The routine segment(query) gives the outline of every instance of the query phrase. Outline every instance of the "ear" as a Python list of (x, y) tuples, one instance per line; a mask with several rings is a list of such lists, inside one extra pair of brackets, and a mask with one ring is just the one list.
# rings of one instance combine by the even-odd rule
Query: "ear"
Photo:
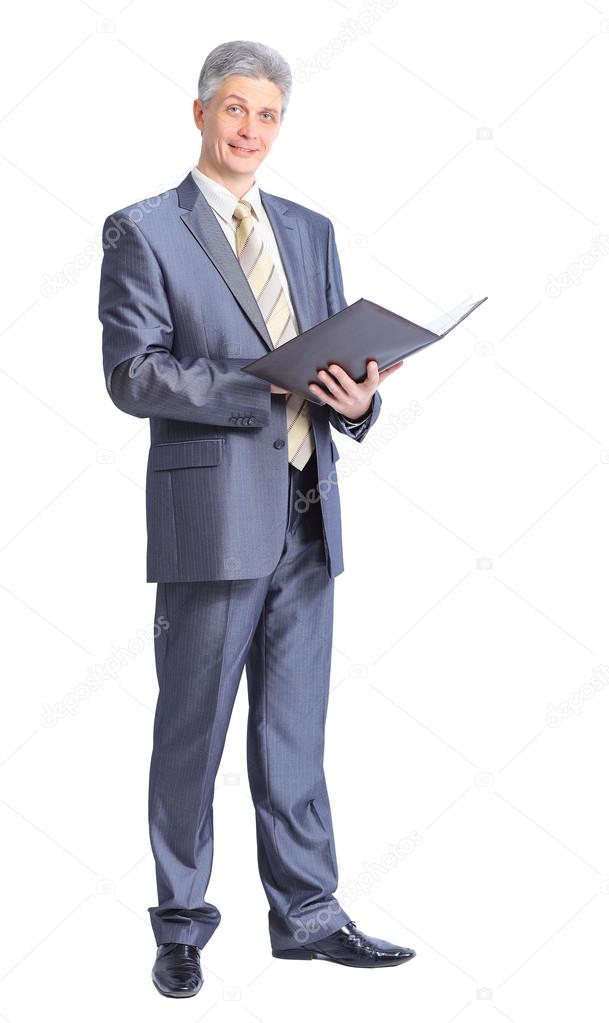
[(204, 113), (203, 106), (197, 97), (193, 102), (193, 116), (196, 126), (202, 131), (204, 117)]

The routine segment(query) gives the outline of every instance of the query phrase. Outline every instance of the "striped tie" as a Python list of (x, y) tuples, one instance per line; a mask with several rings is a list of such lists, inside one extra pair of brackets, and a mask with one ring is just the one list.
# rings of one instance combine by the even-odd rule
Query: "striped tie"
[[(296, 336), (298, 332), (294, 318), (291, 313), (277, 269), (262, 240), (254, 229), (255, 221), (251, 204), (242, 200), (237, 203), (233, 216), (238, 222), (236, 234), (236, 245), (237, 257), (260, 308), (274, 347), (281, 345)], [(288, 440), (288, 461), (300, 470), (304, 467), (315, 447), (308, 402), (295, 394), (290, 393), (285, 396)]]

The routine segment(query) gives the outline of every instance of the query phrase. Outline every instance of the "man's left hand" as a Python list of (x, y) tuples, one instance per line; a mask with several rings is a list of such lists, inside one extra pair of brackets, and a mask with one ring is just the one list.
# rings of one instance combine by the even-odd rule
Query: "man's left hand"
[(316, 374), (330, 392), (331, 396), (327, 395), (318, 384), (310, 384), (309, 389), (339, 413), (350, 419), (358, 419), (369, 411), (373, 396), (380, 383), (403, 365), (403, 360), (395, 364), (379, 374), (377, 361), (369, 360), (366, 367), (367, 373), (366, 377), (362, 382), (358, 383), (344, 370), (336, 364), (329, 364), (327, 370), (321, 370)]

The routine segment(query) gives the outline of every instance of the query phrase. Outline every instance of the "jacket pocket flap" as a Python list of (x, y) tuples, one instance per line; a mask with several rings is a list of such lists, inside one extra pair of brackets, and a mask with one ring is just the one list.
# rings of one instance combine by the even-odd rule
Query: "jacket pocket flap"
[(152, 470), (164, 470), (188, 467), (216, 465), (222, 460), (224, 438), (205, 438), (189, 441), (169, 442), (150, 445), (149, 463)]

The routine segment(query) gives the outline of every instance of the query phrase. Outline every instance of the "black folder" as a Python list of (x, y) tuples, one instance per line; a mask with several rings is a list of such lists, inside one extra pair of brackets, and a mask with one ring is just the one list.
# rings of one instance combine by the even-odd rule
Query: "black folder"
[(365, 379), (367, 360), (374, 359), (378, 364), (379, 373), (419, 350), (443, 338), (487, 298), (486, 296), (472, 303), (469, 299), (427, 326), (421, 326), (372, 301), (362, 298), (257, 359), (241, 367), (243, 371), (304, 397), (313, 403), (323, 405), (324, 401), (307, 388), (309, 383), (317, 383), (325, 393), (330, 394), (316, 374), (319, 369), (325, 369), (331, 362), (340, 365), (357, 383)]

